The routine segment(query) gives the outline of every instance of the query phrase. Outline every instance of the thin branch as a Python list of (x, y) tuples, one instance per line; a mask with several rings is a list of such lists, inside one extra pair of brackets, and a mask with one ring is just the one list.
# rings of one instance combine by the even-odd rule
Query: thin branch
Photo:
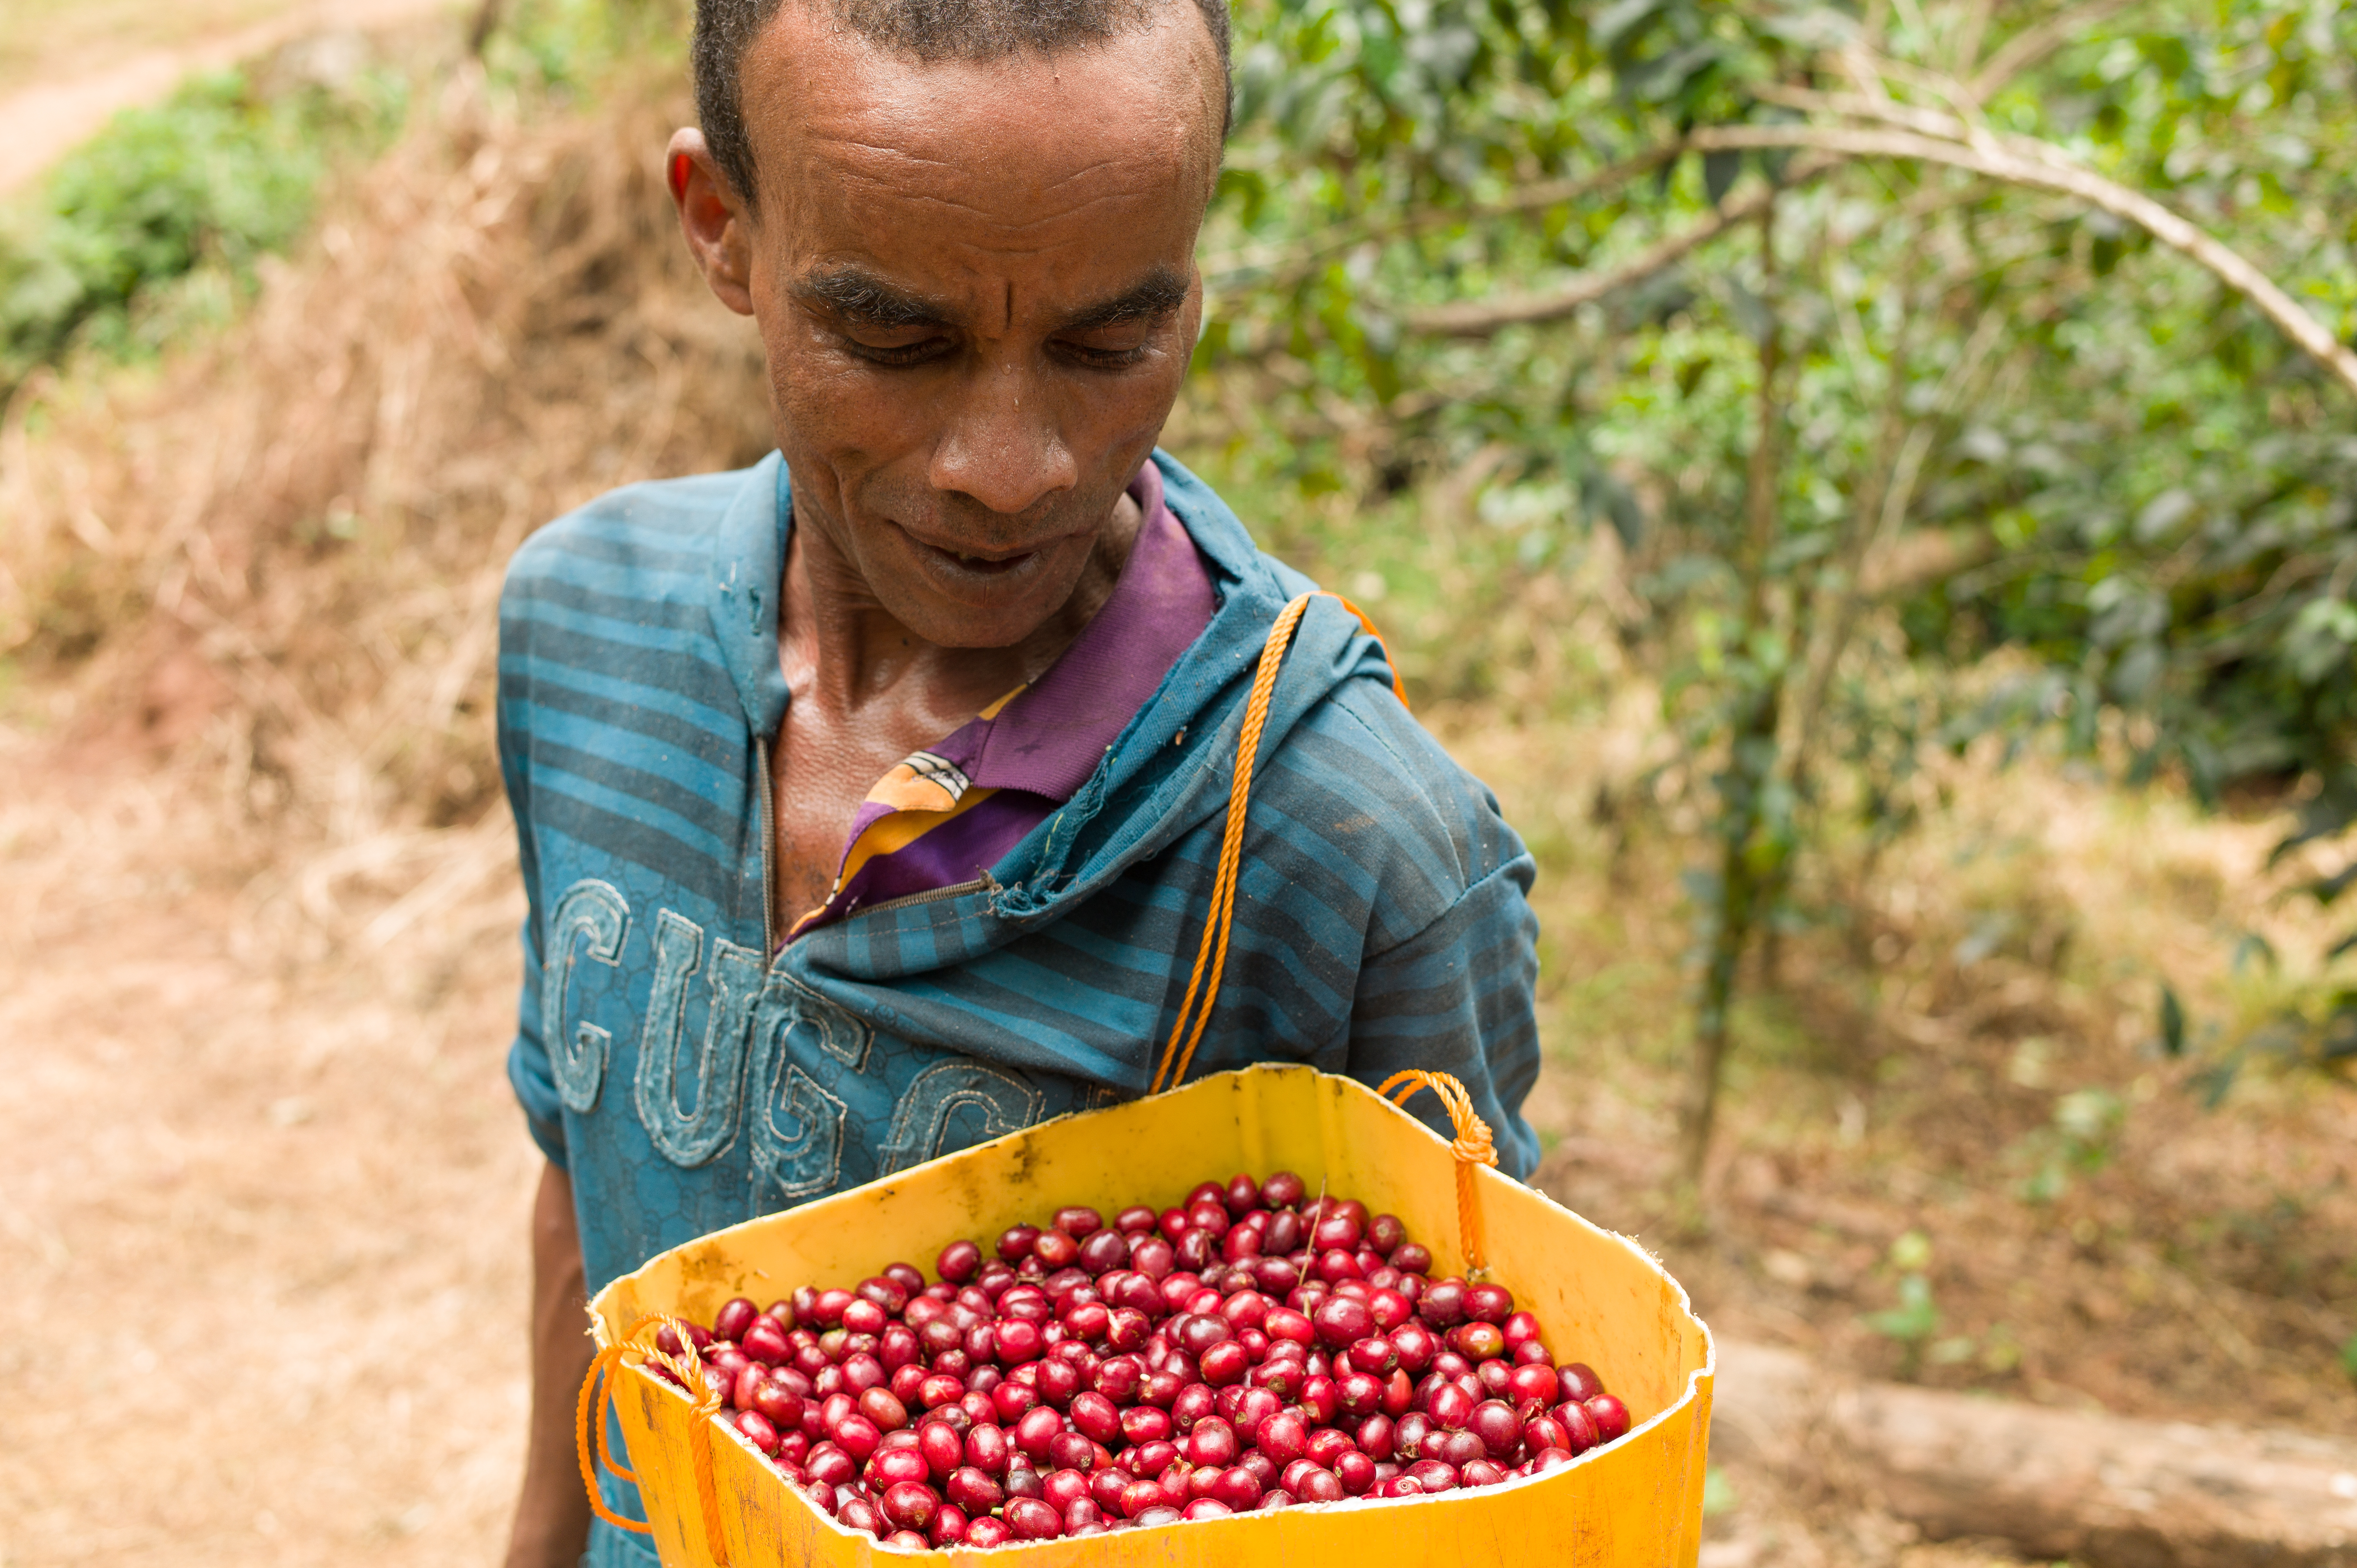
[(2062, 148), (2037, 137), (1993, 132), (1976, 114), (1963, 116), (1901, 103), (1881, 97), (1852, 93), (1817, 93), (1773, 86), (1758, 93), (1764, 100), (1813, 112), (1865, 120), (1914, 133), (1960, 143), (1976, 150), (2007, 153), (2038, 163), (2075, 171), (2085, 166)]
[(1781, 435), (1785, 413), (1777, 381), (1783, 360), (1782, 320), (1777, 306), (1777, 260), (1775, 249), (1775, 203), (1779, 191), (1772, 186), (1755, 205), (1760, 225), (1761, 297), (1770, 316), (1759, 349), (1760, 375), (1755, 411), (1757, 436), (1747, 467), (1745, 505), (1749, 597), (1747, 611), (1747, 630), (1757, 629), (1764, 620), (1769, 574), (1767, 564), (1776, 544)]
[[(1735, 686), (1738, 711), (1720, 789), (1720, 874), (1702, 981), (1682, 1139), (1681, 1174), (1688, 1186), (1698, 1189), (1706, 1163), (1729, 1042), (1728, 1015), (1740, 962), (1775, 888), (1776, 871), (1761, 867), (1755, 854), (1769, 774), (1759, 761), (1763, 742), (1771, 757), (1790, 666), (1763, 670), (1757, 687)], [(1770, 614), (1766, 564), (1777, 543), (1779, 459), (1785, 405), (1778, 377), (1784, 360), (1775, 247), (1775, 188), (1759, 205), (1761, 291), (1770, 316), (1760, 338), (1755, 440), (1746, 466), (1744, 573), (1747, 587), (1742, 631), (1747, 641), (1765, 629)]]
[(1967, 139), (1963, 124), (1956, 117), (1938, 111), (1916, 107), (1882, 96), (1857, 92), (1821, 91), (1773, 83), (1760, 83), (1750, 89), (1751, 95), (1760, 101), (1817, 114), (1868, 119), (1923, 134), (1960, 140)]
[(1813, 631), (1798, 699), (1786, 716), (1787, 740), (1781, 747), (1796, 796), (1806, 799), (1817, 720), (1854, 628), (1862, 596), (1865, 563), (1886, 515), (1884, 503), (1911, 432), (1906, 412), (1909, 353), (1915, 319), (1912, 290), (1902, 285), (1897, 292), (1901, 314), (1887, 365), (1887, 378), (1873, 452), (1833, 552), (1834, 568), (1821, 578), (1810, 603)]
[(1874, 98), (1888, 100), (1889, 89), (1885, 77), (1914, 91), (1946, 102), (1967, 115), (1978, 116), (1978, 104), (1968, 85), (1936, 69), (1887, 57), (1868, 57), (1854, 44), (1840, 50), (1836, 59), (1862, 90), (1871, 88)]
[(1987, 143), (1975, 146), (1902, 131), (1812, 126), (1721, 126), (1695, 132), (1692, 144), (1703, 150), (1804, 148), (1852, 157), (1889, 157), (1917, 159), (1964, 169), (2009, 183), (2069, 194), (2106, 213), (2141, 227), (2158, 241), (2191, 259), (2244, 297), (2296, 345), (2353, 393), (2357, 393), (2357, 354), (2338, 341), (2331, 332), (2241, 254), (2151, 199), (2083, 168)]
[(1968, 71), (1979, 55), (1981, 46), (1986, 38), (1992, 9), (1991, 0), (1972, 0), (1967, 7), (1962, 35), (1956, 41), (1953, 53), (1956, 72)]
[(1489, 336), (1508, 327), (1558, 319), (1590, 303), (1655, 274), (1729, 229), (1758, 219), (1770, 205), (1779, 190), (1800, 185), (1847, 160), (1839, 156), (1810, 159), (1794, 166), (1775, 185), (1741, 200), (1724, 201), (1696, 226), (1665, 238), (1620, 266), (1581, 274), (1555, 289), (1540, 293), (1506, 295), (1486, 301), (1452, 304), (1405, 312), (1401, 321), (1409, 331), (1431, 335), (1475, 338)]

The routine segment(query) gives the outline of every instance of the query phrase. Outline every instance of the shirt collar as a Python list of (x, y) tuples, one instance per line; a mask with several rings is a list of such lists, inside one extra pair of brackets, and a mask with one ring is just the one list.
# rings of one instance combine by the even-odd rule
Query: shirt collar
[(1044, 674), (1007, 700), (993, 717), (979, 718), (966, 728), (979, 731), (967, 770), (976, 787), (1019, 789), (1060, 801), (1069, 800), (1094, 771), (1107, 750), (1209, 623), (1218, 605), (1210, 573), (1187, 532), (1166, 504), (1162, 476), (1149, 461), (1128, 489), (1145, 514), (1128, 559), (1106, 603)]

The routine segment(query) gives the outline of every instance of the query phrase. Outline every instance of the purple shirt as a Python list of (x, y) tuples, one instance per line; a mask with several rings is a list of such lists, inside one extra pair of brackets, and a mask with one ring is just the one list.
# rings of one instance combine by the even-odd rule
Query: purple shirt
[(1069, 647), (1038, 680), (1002, 697), (949, 736), (894, 766), (869, 792), (854, 823), (833, 891), (824, 905), (796, 920), (786, 940), (874, 904), (973, 882), (1085, 783), (1115, 739), (1212, 618), (1217, 599), (1208, 567), (1165, 500), (1160, 473), (1149, 461), (1127, 489), (1145, 514), (1131, 553), (1110, 597)]

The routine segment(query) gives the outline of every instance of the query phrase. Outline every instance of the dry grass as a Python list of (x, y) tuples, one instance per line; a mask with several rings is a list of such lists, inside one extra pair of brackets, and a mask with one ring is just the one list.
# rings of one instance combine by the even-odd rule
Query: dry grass
[(682, 257), (652, 166), (683, 104), (650, 91), (619, 92), (609, 118), (525, 129), (488, 103), (477, 80), (461, 76), (422, 127), (322, 224), (309, 252), (274, 272), (249, 322), (152, 382), (43, 380), (19, 397), (0, 431), (0, 640), (36, 675), (67, 676), (48, 715), (84, 743), (113, 750), (153, 745), (217, 781), (233, 808), (350, 848), (379, 833), (475, 821), (499, 799), (487, 746), (495, 598), (505, 557), (532, 526), (625, 479), (732, 466), (767, 449), (766, 405), (751, 336), (713, 306)]

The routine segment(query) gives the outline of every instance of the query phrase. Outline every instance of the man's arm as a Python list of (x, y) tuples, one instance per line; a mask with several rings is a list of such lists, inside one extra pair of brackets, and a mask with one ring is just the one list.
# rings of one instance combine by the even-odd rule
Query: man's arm
[(528, 1447), (522, 1485), (506, 1559), (507, 1568), (575, 1568), (586, 1550), (592, 1514), (581, 1483), (576, 1450), (575, 1415), (578, 1392), (595, 1349), (586, 1332), (586, 1280), (569, 1176), (553, 1162), (544, 1166), (534, 1202), (532, 1228), (533, 1282), (531, 1326), (532, 1393)]

